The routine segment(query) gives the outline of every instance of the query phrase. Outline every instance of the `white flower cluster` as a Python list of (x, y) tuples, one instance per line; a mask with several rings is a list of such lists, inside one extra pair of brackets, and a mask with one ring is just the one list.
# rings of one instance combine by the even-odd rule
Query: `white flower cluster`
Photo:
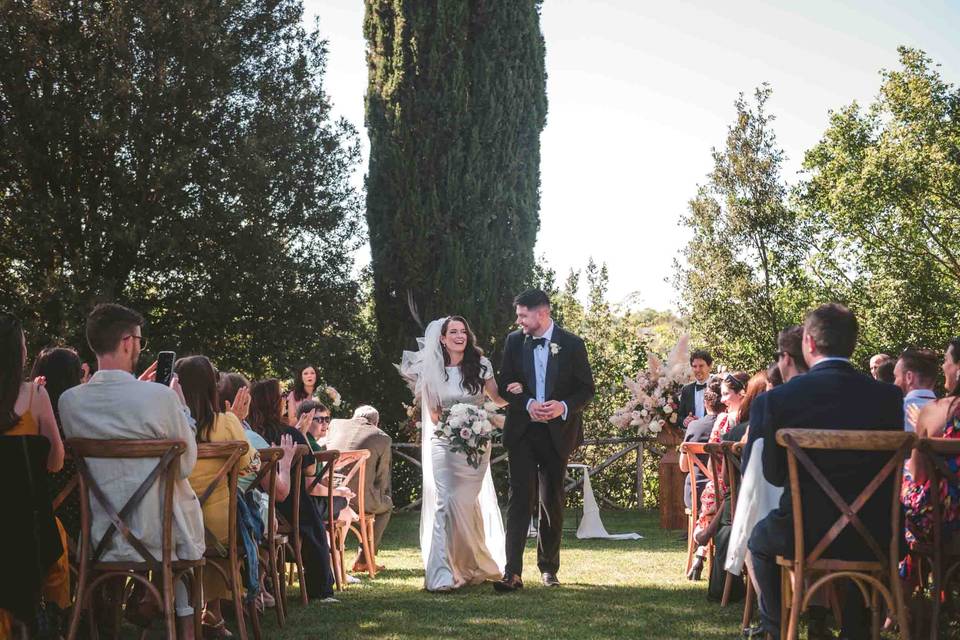
[(470, 465), (478, 467), (487, 447), (493, 436), (493, 432), (499, 427), (495, 424), (499, 416), (494, 416), (495, 407), (489, 406), (481, 407), (466, 403), (458, 403), (444, 411), (440, 421), (436, 426), (434, 434), (437, 438), (447, 441), (450, 445), (452, 451), (465, 454)]
[(342, 399), (340, 394), (334, 387), (330, 386), (326, 386), (324, 390), (325, 394), (330, 398), (333, 406), (336, 407), (340, 407), (342, 403)]
[(688, 356), (688, 337), (683, 335), (670, 353), (665, 364), (654, 354), (648, 354), (648, 368), (639, 372), (634, 378), (626, 378), (624, 383), (631, 394), (630, 400), (610, 417), (610, 422), (623, 429), (636, 428), (638, 435), (656, 435), (669, 425), (677, 425), (679, 420), (678, 413), (678, 395), (682, 386), (693, 379)]

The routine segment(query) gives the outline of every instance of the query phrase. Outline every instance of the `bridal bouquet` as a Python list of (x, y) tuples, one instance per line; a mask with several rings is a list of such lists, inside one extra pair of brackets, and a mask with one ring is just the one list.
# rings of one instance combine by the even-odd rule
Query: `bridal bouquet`
[(468, 464), (475, 468), (479, 468), (483, 456), (497, 428), (495, 424), (496, 418), (487, 408), (465, 403), (460, 403), (443, 410), (439, 420), (435, 427), (434, 435), (439, 439), (449, 443), (451, 451), (465, 454)]
[(688, 336), (682, 336), (677, 344), (671, 351), (665, 364), (652, 352), (648, 357), (648, 368), (639, 372), (634, 378), (625, 378), (625, 385), (631, 393), (631, 399), (610, 417), (610, 422), (616, 426), (624, 429), (635, 427), (638, 435), (656, 435), (665, 428), (676, 427), (681, 424), (681, 419), (678, 415), (678, 398), (682, 387), (694, 379), (689, 365), (688, 344)]

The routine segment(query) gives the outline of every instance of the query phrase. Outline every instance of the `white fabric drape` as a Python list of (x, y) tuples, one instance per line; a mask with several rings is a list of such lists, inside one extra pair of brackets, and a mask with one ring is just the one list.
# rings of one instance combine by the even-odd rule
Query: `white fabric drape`
[(632, 540), (643, 539), (641, 535), (637, 533), (611, 534), (607, 532), (600, 517), (599, 507), (592, 490), (589, 469), (583, 469), (583, 515), (576, 533), (577, 539), (589, 539), (593, 538), (617, 540)]

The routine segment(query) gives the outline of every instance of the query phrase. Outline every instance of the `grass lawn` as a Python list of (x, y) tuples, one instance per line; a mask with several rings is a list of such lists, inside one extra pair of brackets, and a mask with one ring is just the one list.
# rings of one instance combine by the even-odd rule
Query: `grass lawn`
[(529, 540), (525, 560), (525, 590), (515, 594), (497, 595), (489, 584), (436, 595), (423, 590), (423, 574), (418, 543), (419, 513), (396, 514), (389, 525), (379, 559), (388, 568), (371, 581), (364, 576), (362, 584), (346, 588), (338, 604), (300, 606), (294, 586), (288, 622), (281, 631), (271, 611), (264, 618), (264, 637), (273, 639), (316, 638), (377, 638), (474, 638), (478, 639), (533, 638), (725, 639), (738, 637), (742, 603), (724, 609), (706, 599), (706, 575), (698, 584), (687, 581), (681, 571), (685, 556), (677, 532), (660, 530), (656, 513), (603, 512), (603, 521), (610, 532), (637, 531), (646, 537), (637, 541), (578, 541), (572, 533), (566, 534), (562, 546), (561, 589), (541, 587), (535, 563), (535, 543)]

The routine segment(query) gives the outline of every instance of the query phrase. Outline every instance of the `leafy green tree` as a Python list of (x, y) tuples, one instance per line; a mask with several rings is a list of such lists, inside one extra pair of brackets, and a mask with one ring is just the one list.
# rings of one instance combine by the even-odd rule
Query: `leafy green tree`
[(864, 110), (856, 102), (831, 114), (830, 124), (819, 143), (806, 154), (804, 165), (810, 176), (800, 192), (810, 220), (818, 223), (817, 268), (858, 313), (863, 327), (859, 357), (866, 358), (871, 352), (895, 350), (906, 345), (941, 347), (954, 334), (960, 311), (960, 147), (960, 90), (942, 79), (936, 65), (921, 50), (899, 48), (901, 69), (882, 72), (883, 82), (876, 100)]
[[(468, 318), (484, 346), (490, 348), (503, 336), (513, 317), (511, 299), (531, 278), (538, 225), (540, 137), (546, 115), (544, 43), (539, 24), (539, 0), (509, 2), (477, 1), (366, 0), (364, 32), (368, 42), (369, 82), (366, 101), (366, 122), (371, 144), (366, 196), (377, 317), (383, 361), (393, 363), (421, 330), (408, 311), (412, 302), (423, 322), (455, 312)], [(386, 374), (400, 388), (396, 375)]]
[(141, 2), (63, 3), (7, 1), (0, 10), (0, 221), (0, 304), (24, 316), (34, 346), (58, 339), (81, 346), (84, 316), (95, 303), (108, 300), (129, 304), (147, 314), (153, 347), (210, 354), (222, 368), (284, 375), (299, 358), (323, 361), (323, 377), (335, 383), (361, 369), (365, 358), (354, 349), (359, 294), (352, 276), (352, 251), (362, 241), (359, 200), (348, 179), (359, 157), (356, 132), (345, 122), (334, 120), (322, 85), (327, 43), (303, 29), (300, 1), (194, 0), (173, 3), (145, 0)]
[(765, 84), (755, 91), (753, 105), (741, 95), (736, 102), (736, 119), (728, 129), (725, 147), (713, 150), (714, 169), (689, 206), (689, 213), (681, 221), (694, 235), (683, 251), (684, 265), (677, 264), (675, 283), (680, 292), (683, 315), (689, 321), (695, 344), (709, 347), (727, 366), (755, 370), (770, 362), (775, 351), (777, 333), (787, 324), (798, 321), (808, 303), (812, 287), (803, 265), (806, 253), (795, 210), (787, 204), (787, 187), (780, 174), (784, 156), (777, 143), (773, 126), (774, 116), (765, 108), (773, 90)]

